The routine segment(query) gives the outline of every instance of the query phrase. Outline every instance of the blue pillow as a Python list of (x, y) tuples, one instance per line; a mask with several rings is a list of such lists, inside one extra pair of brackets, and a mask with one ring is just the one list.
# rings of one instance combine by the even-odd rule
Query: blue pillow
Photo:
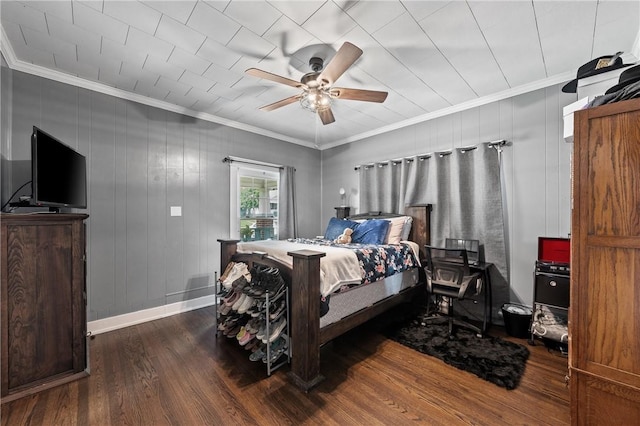
[(324, 238), (328, 240), (333, 240), (343, 233), (344, 229), (349, 228), (355, 229), (360, 223), (354, 221), (332, 217), (329, 222), (327, 228), (325, 232)]
[(390, 225), (389, 221), (381, 219), (372, 219), (359, 223), (352, 235), (352, 243), (371, 244), (384, 244), (385, 242), (387, 233)]

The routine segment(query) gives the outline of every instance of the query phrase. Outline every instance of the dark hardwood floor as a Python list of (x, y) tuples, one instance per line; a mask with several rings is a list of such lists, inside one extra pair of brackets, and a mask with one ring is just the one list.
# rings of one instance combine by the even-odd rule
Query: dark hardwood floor
[[(1, 406), (1, 425), (217, 425), (240, 424), (279, 425), (285, 424), (400, 425), (411, 423), (435, 425), (470, 424), (489, 425), (510, 424), (560, 425), (569, 423), (569, 391), (566, 387), (567, 359), (539, 344), (532, 347), (525, 373), (517, 389), (509, 391), (389, 340), (379, 333), (374, 323), (358, 328), (322, 348), (322, 370), (327, 379), (306, 395), (287, 381), (286, 366), (267, 378), (265, 364), (248, 361), (248, 353), (233, 340), (214, 336), (213, 308), (206, 308), (94, 336), (90, 343), (91, 376)], [(505, 335), (499, 328), (493, 327), (491, 335)], [(525, 344), (526, 340), (510, 339)]]

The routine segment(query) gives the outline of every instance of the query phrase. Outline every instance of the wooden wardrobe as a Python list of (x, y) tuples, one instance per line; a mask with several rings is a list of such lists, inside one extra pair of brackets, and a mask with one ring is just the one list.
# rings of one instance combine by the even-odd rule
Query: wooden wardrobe
[(575, 133), (573, 159), (572, 200), (571, 306), (569, 316), (569, 357), (571, 412), (571, 421), (573, 425), (596, 424), (626, 425), (640, 423), (640, 98), (579, 111), (575, 115)]

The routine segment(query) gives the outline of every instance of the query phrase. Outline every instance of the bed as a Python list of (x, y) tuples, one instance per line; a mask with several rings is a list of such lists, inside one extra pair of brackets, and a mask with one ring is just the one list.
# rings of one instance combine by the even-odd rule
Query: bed
[[(397, 305), (410, 301), (417, 292), (424, 288), (425, 277), (422, 267), (417, 266), (379, 280), (344, 291), (345, 284), (326, 283), (327, 268), (331, 259), (335, 257), (332, 252), (334, 248), (327, 249), (321, 241), (316, 243), (299, 241), (241, 243), (237, 240), (218, 240), (221, 245), (220, 263), (222, 270), (230, 261), (247, 263), (250, 267), (255, 263), (278, 268), (290, 290), (291, 344), (292, 353), (290, 378), (300, 388), (307, 391), (324, 379), (320, 372), (320, 347), (340, 335)], [(430, 243), (430, 219), (431, 205), (406, 206), (405, 215), (412, 219), (408, 240), (414, 243), (413, 248), (418, 254), (418, 264), (424, 257), (424, 246)], [(363, 215), (352, 216), (348, 219), (361, 222), (373, 219), (390, 219), (401, 215), (373, 212)], [(321, 295), (329, 297), (329, 312), (321, 317)], [(335, 294), (336, 287), (344, 290)]]

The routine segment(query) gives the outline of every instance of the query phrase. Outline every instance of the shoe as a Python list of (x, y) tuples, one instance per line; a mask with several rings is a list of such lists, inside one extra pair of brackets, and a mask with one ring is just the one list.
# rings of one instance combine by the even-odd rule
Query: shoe
[(238, 308), (237, 312), (241, 314), (245, 314), (250, 307), (254, 304), (254, 299), (251, 297), (245, 294), (243, 294), (245, 297), (244, 301), (242, 302)]
[(235, 280), (232, 284), (232, 288), (236, 291), (241, 291), (248, 283), (248, 282), (243, 274), (240, 277)]
[(282, 299), (279, 303), (273, 303), (269, 310), (270, 311), (269, 318), (271, 321), (275, 321), (280, 318), (281, 315), (285, 312), (286, 308), (286, 300)]
[(255, 335), (252, 334), (253, 338), (245, 345), (244, 344), (244, 349), (247, 350), (252, 350), (262, 343), (261, 342), (261, 341), (257, 339), (255, 339)]
[(245, 332), (239, 339), (238, 337), (238, 341), (241, 346), (243, 346), (247, 345), (250, 341), (254, 340), (255, 335), (248, 332)]
[(248, 333), (245, 326), (243, 326), (239, 329), (241, 330), (236, 334), (235, 338), (239, 340), (244, 337)]
[(221, 286), (219, 291), (215, 294), (219, 297), (222, 298), (226, 297), (230, 294), (231, 290), (226, 288), (223, 286)]
[(263, 323), (263, 319), (260, 317), (256, 317), (258, 318), (252, 318), (246, 325), (247, 330), (253, 334), (257, 334), (261, 327)]
[(287, 323), (286, 318), (282, 317), (279, 321), (274, 324), (270, 329), (270, 335), (268, 336), (265, 335), (262, 339), (263, 343), (270, 343), (277, 339), (285, 328)]
[(278, 268), (271, 268), (274, 270), (270, 271), (269, 270), (266, 286), (264, 290), (260, 295), (261, 297), (265, 297), (267, 291), (269, 292), (270, 298), (273, 301), (283, 294), (286, 289), (286, 286), (284, 281), (280, 275)]
[(281, 337), (272, 343), (270, 343), (269, 352), (269, 359), (267, 359), (267, 351), (263, 349), (263, 355), (262, 359), (263, 363), (267, 363), (268, 360), (270, 364), (274, 364), (283, 353), (284, 353), (288, 346), (286, 339)]
[(264, 339), (266, 332), (266, 322), (260, 326), (259, 330), (256, 334), (256, 338), (261, 339), (259, 340), (264, 340)]
[(255, 361), (253, 362), (260, 360), (264, 357), (266, 357), (266, 352), (265, 354), (266, 346), (267, 345), (261, 344), (260, 344), (254, 352), (249, 357), (250, 361)]
[(227, 265), (223, 273), (219, 278), (218, 281), (221, 283), (225, 280), (233, 268), (236, 262), (230, 261)]
[(237, 312), (239, 307), (245, 300), (248, 296), (245, 294), (236, 292), (239, 296), (233, 304), (232, 306), (232, 310)]
[(272, 277), (276, 270), (278, 272), (277, 268), (263, 267), (257, 267), (252, 269), (253, 285), (249, 291), (249, 294), (254, 297), (263, 295), (262, 294), (269, 288)]
[(264, 311), (264, 302), (260, 300), (254, 299), (254, 305), (250, 307), (247, 311), (248, 315), (249, 313), (253, 318), (260, 316)]
[[(223, 286), (228, 289), (232, 287), (232, 283), (241, 276), (245, 276), (245, 279), (250, 280), (250, 276), (247, 265), (241, 262), (234, 265), (231, 271), (223, 282)], [(246, 277), (249, 276), (249, 278)]]
[(223, 303), (223, 304), (218, 307), (218, 313), (220, 313), (222, 315), (227, 315), (231, 311), (231, 307)]
[(236, 324), (232, 327), (231, 327), (227, 330), (225, 330), (224, 335), (228, 337), (229, 338), (234, 338), (240, 331), (242, 327), (240, 324)]
[(232, 306), (239, 298), (240, 297), (240, 293), (234, 292), (228, 296), (224, 298), (223, 297), (224, 304), (228, 306)]

